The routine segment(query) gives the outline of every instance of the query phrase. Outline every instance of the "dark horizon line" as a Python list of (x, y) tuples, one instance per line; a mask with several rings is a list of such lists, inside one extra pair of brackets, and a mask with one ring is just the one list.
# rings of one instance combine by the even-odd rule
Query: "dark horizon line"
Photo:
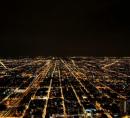
[(130, 58), (130, 56), (94, 56), (90, 55), (92, 56), (88, 55), (90, 56), (86, 55), (88, 56), (84, 55), (74, 55), (62, 56), (50, 55), (46, 55), (42, 56), (44, 55), (40, 55), (38, 56), (0, 56), (0, 59), (14, 59), (27, 58), (39, 58), (37, 57), (41, 58), (40, 57), (44, 58), (45, 56), (45, 58), (52, 57), (67, 58), (65, 57), (74, 57), (78, 58), (82, 57), (86, 57), (90, 58), (88, 57), (93, 58), (93, 57), (96, 58), (102, 58), (106, 57), (111, 58)]

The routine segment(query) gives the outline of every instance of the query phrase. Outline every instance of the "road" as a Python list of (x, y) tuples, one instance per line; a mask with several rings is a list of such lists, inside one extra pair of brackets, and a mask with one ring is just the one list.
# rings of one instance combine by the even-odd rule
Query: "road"
[[(112, 70), (111, 66), (117, 66), (120, 61), (114, 59), (108, 63), (109, 59), (107, 62), (103, 60), (95, 59), (88, 60), (82, 59), (79, 62), (75, 59), (69, 58), (65, 59), (63, 58), (59, 58), (51, 57), (53, 58), (42, 59), (40, 58), (36, 60), (30, 59), (32, 60), (20, 60), (23, 63), (18, 66), (19, 61), (19, 60), (15, 60), (14, 65), (17, 65), (16, 67), (10, 68), (9, 70), (5, 70), (5, 75), (1, 75), (0, 81), (4, 84), (0, 84), (1, 98), (0, 104), (7, 106), (4, 110), (0, 111), (0, 117), (6, 118), (11, 117), (25, 118), (32, 117), (44, 118), (53, 117), (62, 117), (66, 118), (71, 117), (80, 117), (85, 118), (89, 117), (94, 118), (99, 118), (102, 114), (106, 114), (107, 117), (110, 118), (114, 117), (115, 112), (112, 108), (116, 103), (116, 107), (120, 110), (122, 109), (121, 113), (119, 115), (123, 112), (123, 107), (121, 107), (122, 101), (126, 102), (127, 96), (121, 91), (121, 93), (117, 87), (117, 83), (122, 83), (126, 81), (126, 79), (124, 79), (130, 75), (114, 70)], [(123, 77), (116, 80), (113, 80), (112, 76), (114, 71), (116, 76), (121, 75)], [(6, 61), (3, 62), (6, 63)]]

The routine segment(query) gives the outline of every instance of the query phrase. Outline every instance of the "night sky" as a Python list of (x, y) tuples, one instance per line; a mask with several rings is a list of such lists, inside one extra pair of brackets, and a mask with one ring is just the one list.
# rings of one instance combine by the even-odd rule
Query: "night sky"
[(60, 1), (54, 0), (53, 1), (47, 0), (37, 0), (33, 1), (27, 0), (15, 0), (5, 1), (0, 3), (0, 56), (42, 56), (47, 56), (51, 55), (56, 56), (84, 55), (89, 56), (130, 56), (130, 31), (129, 4), (124, 0), (77, 0), (72, 1), (70, 0), (58, 0)]

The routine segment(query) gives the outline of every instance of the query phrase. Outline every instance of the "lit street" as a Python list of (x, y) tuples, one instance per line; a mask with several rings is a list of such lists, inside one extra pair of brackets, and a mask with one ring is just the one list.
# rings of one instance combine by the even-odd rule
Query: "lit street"
[(0, 118), (119, 118), (128, 117), (130, 114), (130, 58), (100, 57), (101, 58), (89, 57), (55, 57), (38, 57), (36, 58), (32, 58), (10, 59), (0, 59)]

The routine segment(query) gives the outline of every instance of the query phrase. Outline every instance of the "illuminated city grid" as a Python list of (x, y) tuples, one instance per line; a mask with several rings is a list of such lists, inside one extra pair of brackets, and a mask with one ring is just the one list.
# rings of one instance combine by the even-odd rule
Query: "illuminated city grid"
[(39, 57), (35, 58), (31, 58), (9, 59), (0, 59), (0, 118), (34, 118), (123, 118), (127, 118), (130, 113), (130, 58), (102, 57), (94, 58), (96, 57), (68, 57), (64, 58), (56, 57)]

